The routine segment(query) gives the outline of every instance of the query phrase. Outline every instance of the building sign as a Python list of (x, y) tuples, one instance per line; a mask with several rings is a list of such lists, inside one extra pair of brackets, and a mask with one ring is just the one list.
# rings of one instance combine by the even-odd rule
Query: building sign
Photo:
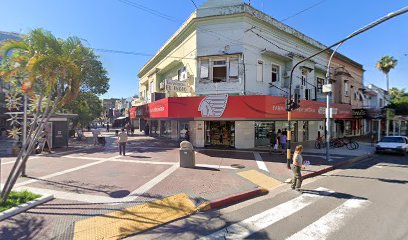
[(165, 82), (165, 87), (166, 91), (173, 92), (177, 92), (188, 93), (189, 91), (189, 87), (186, 81), (180, 81), (176, 80), (166, 79)]
[[(273, 119), (280, 120), (287, 119), (287, 113), (285, 109), (285, 98), (272, 96), (230, 96), (223, 94), (221, 95), (186, 97), (172, 97), (159, 100), (136, 108), (136, 117), (148, 119), (170, 118), (179, 119), (196, 119), (213, 117), (218, 118), (241, 119)], [(313, 119), (320, 120), (325, 119), (325, 103), (306, 100), (302, 100), (300, 104), (301, 107), (292, 112), (292, 119)], [(349, 119), (353, 118), (352, 113), (352, 106), (345, 104), (332, 104), (333, 110), (333, 119)]]
[(226, 108), (228, 100), (228, 94), (223, 94), (219, 95), (210, 95), (205, 97), (201, 102), (198, 109), (201, 113), (202, 118), (203, 117), (221, 117), (223, 114)]
[(367, 118), (367, 113), (366, 109), (354, 109), (353, 108), (352, 113), (353, 118), (357, 118), (361, 119), (363, 118)]

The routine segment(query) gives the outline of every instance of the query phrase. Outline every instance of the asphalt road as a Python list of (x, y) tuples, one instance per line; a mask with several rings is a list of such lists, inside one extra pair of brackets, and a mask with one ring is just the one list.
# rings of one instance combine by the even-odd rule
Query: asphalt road
[(219, 210), (215, 210), (195, 215), (129, 238), (130, 239), (196, 239), (202, 237), (209, 239), (328, 239), (335, 240), (352, 239), (391, 240), (408, 239), (408, 157), (393, 155), (376, 155), (371, 159), (343, 169), (337, 170), (316, 178), (305, 180), (302, 187), (306, 190), (301, 194), (289, 189), (289, 186), (284, 186), (274, 190), (265, 196), (261, 197)]

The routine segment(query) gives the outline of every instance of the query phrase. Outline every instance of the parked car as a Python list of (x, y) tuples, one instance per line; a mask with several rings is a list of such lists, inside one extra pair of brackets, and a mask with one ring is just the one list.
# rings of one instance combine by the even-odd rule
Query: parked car
[(406, 155), (408, 151), (408, 138), (404, 136), (386, 136), (388, 137), (384, 137), (377, 143), (376, 147), (376, 151), (377, 153), (382, 152), (396, 152), (401, 154)]

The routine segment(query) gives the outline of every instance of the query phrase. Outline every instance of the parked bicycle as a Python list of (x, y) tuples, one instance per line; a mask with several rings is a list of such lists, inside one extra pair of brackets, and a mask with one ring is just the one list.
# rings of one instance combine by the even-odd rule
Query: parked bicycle
[[(345, 138), (332, 138), (331, 140), (330, 138), (329, 147), (332, 148), (340, 148), (345, 146), (348, 150), (355, 150), (359, 148), (359, 146), (358, 142), (354, 141), (353, 139)], [(325, 148), (327, 144), (322, 138), (320, 138), (316, 140), (315, 144), (315, 148), (318, 149)]]

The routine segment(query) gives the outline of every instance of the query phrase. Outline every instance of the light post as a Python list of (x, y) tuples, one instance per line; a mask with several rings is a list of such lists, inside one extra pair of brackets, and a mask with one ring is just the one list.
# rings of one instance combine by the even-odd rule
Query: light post
[[(388, 20), (400, 15), (404, 14), (408, 12), (408, 7), (405, 7), (397, 11), (390, 13), (383, 17), (361, 28), (353, 33), (347, 37), (329, 46), (302, 60), (298, 62), (292, 67), (290, 77), (288, 98), (286, 104), (286, 108), (288, 116), (288, 125), (289, 129), (288, 133), (287, 150), (287, 167), (290, 168), (291, 152), (291, 125), (292, 111), (299, 107), (296, 99), (292, 99), (292, 87), (293, 73), (297, 66), (306, 61), (324, 52), (325, 52), (333, 47), (337, 46), (333, 52), (328, 63), (328, 67), (326, 75), (326, 85), (329, 79), (330, 69), (331, 60), (335, 53), (338, 48), (346, 41), (374, 27)], [(326, 132), (329, 133), (330, 127), (330, 101), (331, 93), (327, 93), (326, 112), (327, 115), (326, 120)], [(326, 144), (327, 142), (326, 151), (326, 160), (329, 161), (329, 147), (330, 139), (326, 136)]]

